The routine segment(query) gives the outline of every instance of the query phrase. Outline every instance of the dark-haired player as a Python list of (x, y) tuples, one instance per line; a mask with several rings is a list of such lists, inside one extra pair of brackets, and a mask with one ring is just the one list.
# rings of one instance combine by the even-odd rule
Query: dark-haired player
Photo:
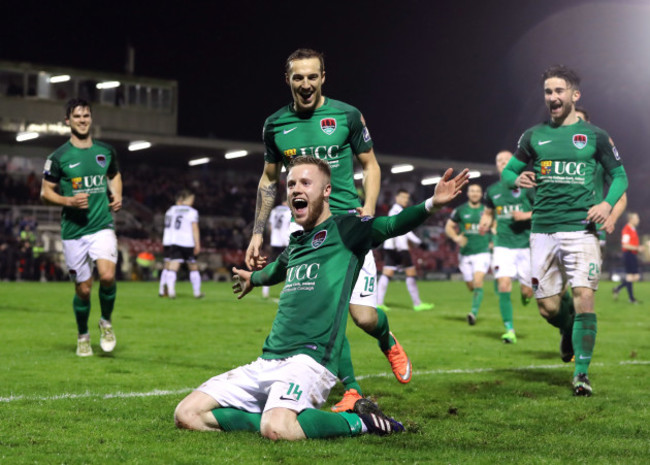
[[(570, 361), (570, 346), (576, 356), (572, 391), (578, 396), (589, 396), (593, 392), (587, 373), (594, 349), (597, 327), (593, 293), (597, 289), (600, 276), (601, 256), (595, 225), (606, 221), (616, 203), (625, 191), (628, 183), (626, 174), (612, 140), (604, 130), (585, 122), (576, 115), (575, 106), (580, 97), (580, 79), (574, 71), (564, 66), (553, 66), (543, 73), (543, 88), (550, 119), (525, 131), (520, 139), (514, 156), (503, 171), (502, 177), (509, 187), (536, 188), (535, 204), (532, 217), (531, 250), (531, 272), (533, 288), (541, 315), (551, 324), (559, 328), (562, 334), (561, 349), (563, 360)], [(604, 201), (596, 200), (594, 180), (598, 164), (612, 176), (612, 182)], [(560, 303), (565, 282), (571, 285), (576, 313), (574, 320)], [(533, 164), (534, 171), (524, 171), (529, 162)]]
[[(282, 166), (287, 167), (293, 158), (308, 156), (327, 161), (332, 171), (332, 194), (329, 200), (334, 215), (360, 211), (361, 216), (373, 216), (380, 187), (380, 169), (375, 156), (372, 139), (360, 111), (351, 105), (326, 97), (322, 93), (325, 76), (323, 54), (310, 49), (298, 49), (287, 58), (285, 65), (285, 79), (294, 100), (267, 118), (264, 125), (265, 161), (263, 173), (259, 182), (255, 221), (252, 238), (246, 253), (246, 263), (250, 270), (258, 269), (266, 262), (261, 253), (264, 229), (276, 199), (278, 182)], [(406, 353), (390, 331), (386, 314), (376, 307), (377, 298), (376, 267), (373, 255), (369, 250), (350, 300), (350, 314), (357, 325), (378, 340), (380, 348), (389, 360), (394, 374), (400, 383), (409, 383), (412, 375), (412, 365)], [(346, 340), (340, 376), (345, 388), (344, 399), (334, 407), (336, 411), (350, 409), (361, 396), (361, 389), (355, 378), (348, 344)], [(360, 202), (354, 182), (354, 159), (360, 163), (363, 170), (364, 204)]]
[(116, 294), (115, 272), (117, 259), (117, 243), (111, 211), (116, 212), (122, 207), (122, 181), (115, 150), (112, 146), (93, 139), (91, 135), (92, 116), (89, 103), (81, 99), (71, 99), (66, 106), (66, 123), (71, 129), (70, 139), (49, 156), (45, 164), (41, 190), (41, 200), (48, 204), (62, 206), (62, 229), (63, 249), (67, 268), (76, 285), (73, 306), (78, 328), (77, 355), (83, 357), (93, 355), (88, 328), (90, 309), (90, 297), (93, 279), (93, 263), (97, 268), (100, 282), (99, 295), (101, 309), (100, 330), (100, 346), (104, 352), (113, 352), (116, 342), (111, 320)]

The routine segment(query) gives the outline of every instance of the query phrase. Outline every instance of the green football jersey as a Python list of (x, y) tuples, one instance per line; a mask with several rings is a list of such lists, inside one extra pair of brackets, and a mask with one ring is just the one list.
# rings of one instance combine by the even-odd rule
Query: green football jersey
[(359, 154), (369, 151), (373, 144), (361, 113), (354, 107), (336, 100), (325, 98), (324, 104), (314, 111), (306, 114), (295, 112), (291, 103), (269, 117), (264, 124), (265, 161), (271, 163), (283, 163), (286, 168), (295, 156), (313, 156), (327, 161), (332, 171), (331, 181), (332, 191), (330, 198), (330, 207), (333, 214), (339, 214), (351, 212), (361, 205), (354, 181), (354, 158)]
[(399, 214), (389, 217), (361, 217), (351, 214), (330, 217), (311, 231), (297, 231), (292, 234), (288, 246), (275, 262), (252, 274), (251, 281), (254, 285), (271, 285), (286, 281), (279, 300), (278, 310), (270, 332), (264, 344), (262, 358), (269, 359), (284, 358), (299, 354), (306, 354), (335, 374), (337, 373), (346, 327), (350, 296), (367, 252), (389, 238), (404, 234), (416, 227), (429, 217), (423, 203), (406, 209)]
[(92, 234), (103, 229), (114, 229), (114, 221), (109, 206), (107, 177), (111, 178), (119, 172), (116, 152), (113, 147), (105, 143), (94, 140), (91, 148), (81, 149), (74, 146), (68, 141), (47, 157), (44, 168), (44, 177), (47, 181), (59, 184), (60, 195), (70, 197), (80, 193), (89, 193), (88, 209), (80, 209), (69, 207), (63, 207), (61, 224), (62, 228), (62, 240), (77, 239), (85, 235)]
[(512, 213), (515, 211), (528, 212), (532, 210), (534, 195), (533, 189), (508, 188), (504, 181), (500, 181), (487, 188), (485, 195), (485, 203), (487, 207), (494, 210), (494, 214), (497, 224), (496, 235), (494, 239), (494, 246), (510, 248), (528, 248), (531, 228), (531, 221), (514, 221)]
[(555, 126), (548, 122), (540, 124), (529, 129), (521, 136), (514, 156), (523, 163), (532, 162), (537, 185), (532, 220), (532, 232), (547, 233), (594, 229), (594, 225), (589, 223), (586, 219), (589, 208), (598, 202), (595, 192), (596, 179), (601, 177), (596, 173), (598, 163), (609, 173), (622, 166), (617, 152), (608, 134), (603, 130), (580, 119), (577, 123), (565, 126)]
[(480, 253), (489, 253), (490, 234), (481, 235), (479, 231), (479, 225), (481, 217), (485, 207), (482, 203), (479, 207), (471, 207), (468, 201), (453, 210), (450, 219), (458, 225), (460, 232), (466, 236), (468, 240), (466, 245), (460, 249), (460, 255), (472, 255)]

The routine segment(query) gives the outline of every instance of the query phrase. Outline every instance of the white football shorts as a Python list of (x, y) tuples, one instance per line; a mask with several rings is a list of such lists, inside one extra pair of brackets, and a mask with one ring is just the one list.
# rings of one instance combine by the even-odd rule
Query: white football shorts
[(459, 269), (463, 276), (463, 280), (466, 282), (472, 282), (474, 279), (474, 274), (477, 272), (487, 273), (490, 267), (491, 257), (490, 253), (477, 253), (479, 254), (465, 255), (459, 255)]
[(366, 306), (376, 308), (377, 304), (377, 270), (373, 252), (371, 249), (365, 256), (363, 265), (360, 271), (351, 295), (350, 303), (353, 304)]
[(566, 282), (571, 288), (580, 287), (587, 287), (597, 291), (600, 275), (601, 255), (598, 237), (594, 233), (587, 231), (575, 231), (573, 232), (539, 233), (531, 233), (531, 267), (532, 287), (538, 299), (560, 294)]
[(93, 270), (93, 265), (96, 260), (103, 259), (117, 264), (117, 240), (114, 230), (110, 229), (104, 229), (92, 234), (86, 235), (78, 239), (63, 240), (63, 249), (66, 265), (72, 279), (78, 283), (83, 282), (91, 278)]
[(210, 396), (222, 407), (230, 407), (253, 413), (260, 413), (277, 407), (290, 409), (298, 413), (309, 408), (319, 409), (326, 401), (331, 389), (337, 381), (337, 377), (306, 354), (300, 354), (284, 359), (267, 360), (259, 358), (251, 363), (216, 376), (203, 383), (197, 390)]
[(530, 248), (522, 248), (514, 249), (503, 247), (495, 247), (493, 253), (492, 266), (495, 278), (507, 277), (519, 280), (520, 284), (531, 287), (531, 255)]

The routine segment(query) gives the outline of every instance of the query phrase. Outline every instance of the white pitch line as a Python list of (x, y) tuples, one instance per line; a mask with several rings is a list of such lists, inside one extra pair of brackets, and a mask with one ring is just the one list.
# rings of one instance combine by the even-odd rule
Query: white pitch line
[[(49, 401), (67, 399), (94, 398), (104, 399), (148, 397), (152, 397), (183, 394), (191, 391), (195, 388), (184, 388), (176, 390), (155, 390), (147, 392), (119, 392), (107, 394), (98, 394), (87, 391), (83, 393), (68, 393), (51, 396), (35, 396), (13, 395), (6, 397), (0, 397), (0, 403), (7, 403), (24, 400), (32, 402), (37, 401)], [(539, 369), (544, 370), (562, 368), (569, 366), (569, 364), (555, 364), (551, 365), (532, 365), (521, 367), (512, 367), (490, 368), (436, 370), (413, 371), (413, 375), (437, 375), (460, 374), (473, 374), (506, 371), (522, 371)], [(392, 377), (394, 374), (385, 372), (375, 374), (356, 376), (358, 380), (373, 378), (388, 377)], [(650, 365), (650, 361), (633, 360), (618, 362), (618, 365)], [(591, 366), (605, 366), (605, 363), (592, 363)]]

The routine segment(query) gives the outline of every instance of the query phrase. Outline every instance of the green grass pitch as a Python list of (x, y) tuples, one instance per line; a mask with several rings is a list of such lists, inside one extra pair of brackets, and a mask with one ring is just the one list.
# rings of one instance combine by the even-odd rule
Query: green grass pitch
[[(74, 356), (76, 332), (71, 304), (74, 289), (71, 283), (5, 283), (0, 283), (0, 464), (203, 464), (214, 463), (261, 464), (380, 464), (399, 463), (484, 464), (503, 463), (532, 464), (646, 464), (650, 456), (650, 404), (648, 400), (650, 372), (650, 304), (628, 305), (624, 291), (616, 303), (611, 296), (612, 283), (604, 282), (597, 294), (598, 336), (590, 374), (595, 394), (590, 398), (573, 398), (570, 391), (573, 364), (563, 364), (558, 356), (559, 334), (539, 316), (534, 302), (524, 308), (513, 293), (518, 344), (505, 345), (499, 340), (503, 330), (492, 284), (488, 282), (477, 325), (471, 328), (464, 320), (472, 298), (462, 282), (419, 282), (422, 300), (436, 303), (433, 311), (414, 313), (403, 282), (391, 282), (387, 297), (390, 326), (413, 360), (414, 375), (410, 385), (400, 385), (394, 378), (375, 341), (349, 322), (348, 329), (356, 371), (365, 394), (374, 397), (386, 413), (406, 423), (408, 433), (387, 437), (365, 436), (347, 439), (273, 443), (251, 433), (201, 433), (176, 430), (172, 419), (175, 406), (192, 389), (211, 376), (249, 362), (258, 356), (276, 310), (273, 301), (260, 298), (260, 289), (238, 302), (227, 283), (203, 283), (204, 300), (192, 299), (189, 282), (179, 283), (177, 300), (157, 298), (157, 283), (119, 283), (114, 322), (118, 348), (110, 355), (101, 354), (97, 324), (100, 314), (95, 285), (91, 315), (91, 335), (95, 356), (83, 359)], [(650, 284), (641, 282), (634, 287), (639, 300), (650, 303)], [(332, 392), (327, 408), (341, 397), (340, 384)]]

